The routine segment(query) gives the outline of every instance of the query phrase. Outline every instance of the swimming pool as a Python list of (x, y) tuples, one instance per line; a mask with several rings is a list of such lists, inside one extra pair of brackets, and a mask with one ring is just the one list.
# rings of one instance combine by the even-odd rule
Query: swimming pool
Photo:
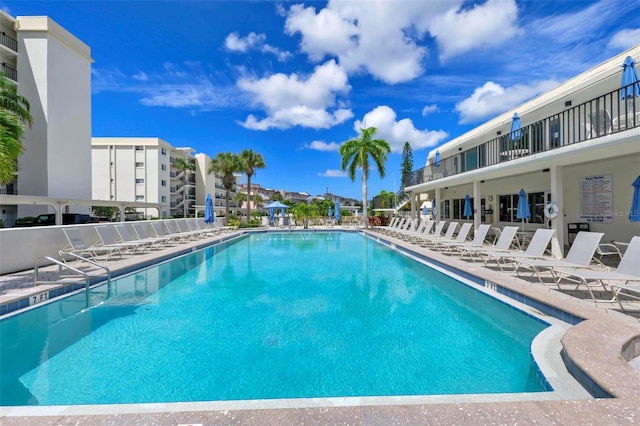
[(83, 310), (84, 294), (73, 296), (0, 321), (3, 342), (0, 358), (2, 376), (1, 405), (93, 404), (351, 396), (457, 394), (511, 392), (541, 392), (548, 389), (530, 356), (530, 341), (547, 325), (357, 233), (320, 232), (316, 233), (258, 233), (234, 242), (223, 243), (158, 265), (92, 290), (92, 309)]

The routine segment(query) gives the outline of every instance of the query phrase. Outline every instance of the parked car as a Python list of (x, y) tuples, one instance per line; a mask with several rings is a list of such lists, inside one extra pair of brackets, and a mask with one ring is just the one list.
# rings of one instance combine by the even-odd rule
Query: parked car
[[(31, 221), (21, 221), (16, 223), (13, 227), (23, 227), (46, 226), (55, 225), (55, 214), (43, 214), (38, 216)], [(63, 225), (77, 224), (94, 223), (99, 222), (99, 218), (86, 214), (66, 213), (62, 215)]]

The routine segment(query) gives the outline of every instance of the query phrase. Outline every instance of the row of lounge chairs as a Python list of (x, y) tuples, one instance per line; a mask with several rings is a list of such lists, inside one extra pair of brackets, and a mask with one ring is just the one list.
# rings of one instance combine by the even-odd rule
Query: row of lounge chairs
[[(428, 218), (422, 221), (394, 219), (388, 226), (378, 230), (384, 234), (444, 253), (483, 262), (485, 266), (496, 266), (502, 271), (511, 271), (522, 277), (527, 276), (536, 277), (540, 283), (544, 283), (543, 274), (549, 273), (555, 285), (562, 291), (566, 285), (576, 285), (575, 289), (585, 287), (594, 302), (603, 302), (597, 299), (592, 289), (599, 287), (612, 294), (612, 298), (605, 302), (617, 302), (623, 310), (622, 297), (640, 300), (640, 236), (633, 236), (616, 270), (612, 270), (599, 262), (595, 256), (599, 249), (603, 233), (582, 231), (578, 233), (564, 259), (549, 258), (545, 253), (555, 231), (551, 229), (538, 229), (531, 238), (526, 250), (513, 249), (519, 227), (513, 226), (505, 226), (493, 244), (487, 244), (487, 237), (490, 226), (485, 224), (479, 226), (472, 240), (468, 240), (472, 224), (464, 223), (457, 233), (458, 222), (450, 222), (443, 236), (442, 232), (447, 224), (443, 221), (436, 224)], [(616, 282), (610, 285), (608, 290), (606, 282)]]
[(59, 255), (64, 259), (66, 255), (71, 253), (95, 259), (103, 255), (108, 260), (115, 256), (121, 257), (127, 254), (133, 254), (162, 248), (171, 245), (214, 235), (224, 232), (232, 231), (235, 227), (224, 227), (216, 224), (208, 225), (201, 220), (195, 219), (185, 220), (159, 220), (96, 225), (94, 228), (98, 239), (89, 243), (79, 227), (62, 227), (69, 244), (59, 251)]

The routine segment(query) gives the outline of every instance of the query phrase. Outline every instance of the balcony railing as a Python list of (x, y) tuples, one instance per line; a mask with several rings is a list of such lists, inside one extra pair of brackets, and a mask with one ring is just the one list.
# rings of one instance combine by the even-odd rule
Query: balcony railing
[(17, 82), (18, 81), (17, 74), (17, 70), (11, 66), (5, 63), (2, 63), (2, 71), (5, 76), (10, 79)]
[[(623, 132), (640, 126), (640, 98), (630, 96), (620, 99), (621, 93), (627, 93), (627, 88), (623, 88), (605, 94), (577, 106), (565, 110), (523, 127), (518, 131), (502, 135), (451, 156), (441, 159), (439, 167), (431, 164), (412, 172), (407, 178), (406, 187), (412, 186), (442, 178), (459, 174), (478, 169), (508, 162), (521, 158), (608, 135)], [(526, 123), (526, 115), (520, 118)], [(630, 94), (632, 85), (628, 86)]]
[(0, 195), (18, 195), (18, 191), (14, 189), (1, 189), (0, 187)]
[(17, 47), (18, 45), (17, 40), (11, 37), (2, 31), (0, 34), (0, 44), (1, 44), (16, 52), (17, 52)]

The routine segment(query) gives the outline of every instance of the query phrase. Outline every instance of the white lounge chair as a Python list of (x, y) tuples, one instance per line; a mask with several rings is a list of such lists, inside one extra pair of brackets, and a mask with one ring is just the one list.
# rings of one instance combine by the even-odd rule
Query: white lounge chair
[(577, 234), (570, 248), (565, 259), (551, 260), (537, 259), (517, 260), (517, 264), (515, 271), (517, 275), (521, 276), (521, 269), (527, 269), (532, 275), (536, 274), (541, 284), (544, 283), (542, 279), (541, 273), (546, 270), (550, 271), (555, 283), (559, 280), (555, 273), (555, 269), (562, 268), (576, 269), (581, 268), (589, 268), (598, 245), (604, 233), (581, 231)]
[(69, 245), (60, 250), (59, 254), (64, 261), (65, 259), (65, 254), (69, 254), (71, 253), (82, 256), (87, 255), (94, 260), (101, 253), (106, 255), (106, 259), (110, 259), (114, 254), (123, 255), (123, 248), (119, 245), (111, 246), (102, 244), (100, 245), (91, 244), (87, 243), (79, 229), (74, 227), (62, 227), (63, 232), (69, 242)]
[(420, 240), (420, 245), (423, 247), (431, 247), (435, 245), (439, 241), (453, 241), (453, 236), (458, 226), (458, 222), (450, 222), (447, 228), (447, 230), (443, 236), (437, 236), (435, 235), (430, 238), (428, 236), (424, 237)]
[(464, 222), (461, 227), (455, 238), (449, 239), (450, 240), (444, 239), (436, 239), (432, 240), (433, 244), (433, 248), (437, 250), (444, 247), (448, 247), (450, 243), (453, 244), (462, 244), (466, 241), (471, 229), (473, 224), (469, 222)]
[(434, 228), (435, 222), (432, 220), (427, 220), (422, 228), (421, 226), (417, 231), (412, 233), (408, 233), (403, 236), (403, 239), (410, 242), (415, 242), (416, 239), (430, 234)]
[(518, 260), (531, 259), (543, 259), (546, 250), (553, 235), (556, 230), (540, 228), (537, 229), (525, 251), (524, 252), (511, 250), (506, 251), (502, 250), (487, 250), (483, 252), (485, 266), (488, 266), (487, 263), (493, 260), (502, 271), (504, 271), (504, 266), (511, 264), (515, 269), (515, 262)]
[(425, 227), (429, 221), (429, 219), (425, 218), (420, 221), (415, 229), (409, 229), (401, 231), (397, 231), (395, 235), (397, 237), (403, 239), (410, 235), (418, 233), (422, 233)]
[(140, 239), (136, 233), (135, 237), (131, 232), (130, 234), (128, 227), (123, 223), (113, 225), (120, 238), (123, 243), (130, 243), (128, 242), (143, 244), (147, 246), (150, 249), (155, 246), (158, 247), (163, 244), (165, 240), (158, 238)]
[[(519, 228), (515, 226), (505, 226), (501, 231), (500, 236), (493, 246), (489, 249), (499, 251), (508, 251), (511, 246)], [(464, 245), (457, 248), (462, 258), (468, 255), (473, 262), (475, 262), (476, 257), (482, 258), (483, 252), (487, 250), (487, 247), (483, 245)]]
[(560, 279), (556, 283), (561, 290), (561, 285), (560, 280), (565, 279), (577, 283), (576, 289), (585, 285), (595, 303), (597, 301), (592, 291), (593, 287), (601, 287), (606, 291), (605, 281), (622, 281), (623, 285), (611, 285), (613, 292), (613, 297), (609, 302), (617, 301), (624, 311), (619, 295), (626, 295), (631, 297), (640, 296), (640, 287), (626, 285), (631, 282), (640, 283), (640, 236), (634, 236), (631, 240), (628, 247), (615, 271), (607, 270), (577, 269), (556, 268), (555, 273)]
[(112, 227), (104, 225), (94, 227), (98, 234), (102, 244), (105, 247), (111, 247), (115, 248), (118, 247), (122, 250), (130, 250), (131, 253), (135, 253), (139, 248), (145, 249), (147, 245), (146, 243), (134, 242), (118, 242), (114, 237), (112, 231), (111, 232)]
[(140, 240), (155, 240), (159, 246), (165, 246), (171, 243), (172, 239), (166, 236), (162, 236), (152, 235), (148, 230), (149, 225), (143, 222), (133, 222), (132, 226), (135, 232)]
[(420, 244), (424, 241), (428, 239), (439, 237), (441, 236), (443, 230), (445, 225), (446, 225), (446, 221), (439, 221), (435, 226), (434, 232), (430, 234), (428, 233), (423, 233), (423, 235), (415, 235), (414, 238), (413, 242), (417, 244)]
[(452, 253), (460, 249), (464, 249), (464, 247), (479, 247), (483, 246), (485, 240), (488, 232), (491, 226), (487, 224), (482, 224), (475, 233), (474, 237), (471, 241), (459, 242), (453, 241), (445, 244), (445, 253)]

